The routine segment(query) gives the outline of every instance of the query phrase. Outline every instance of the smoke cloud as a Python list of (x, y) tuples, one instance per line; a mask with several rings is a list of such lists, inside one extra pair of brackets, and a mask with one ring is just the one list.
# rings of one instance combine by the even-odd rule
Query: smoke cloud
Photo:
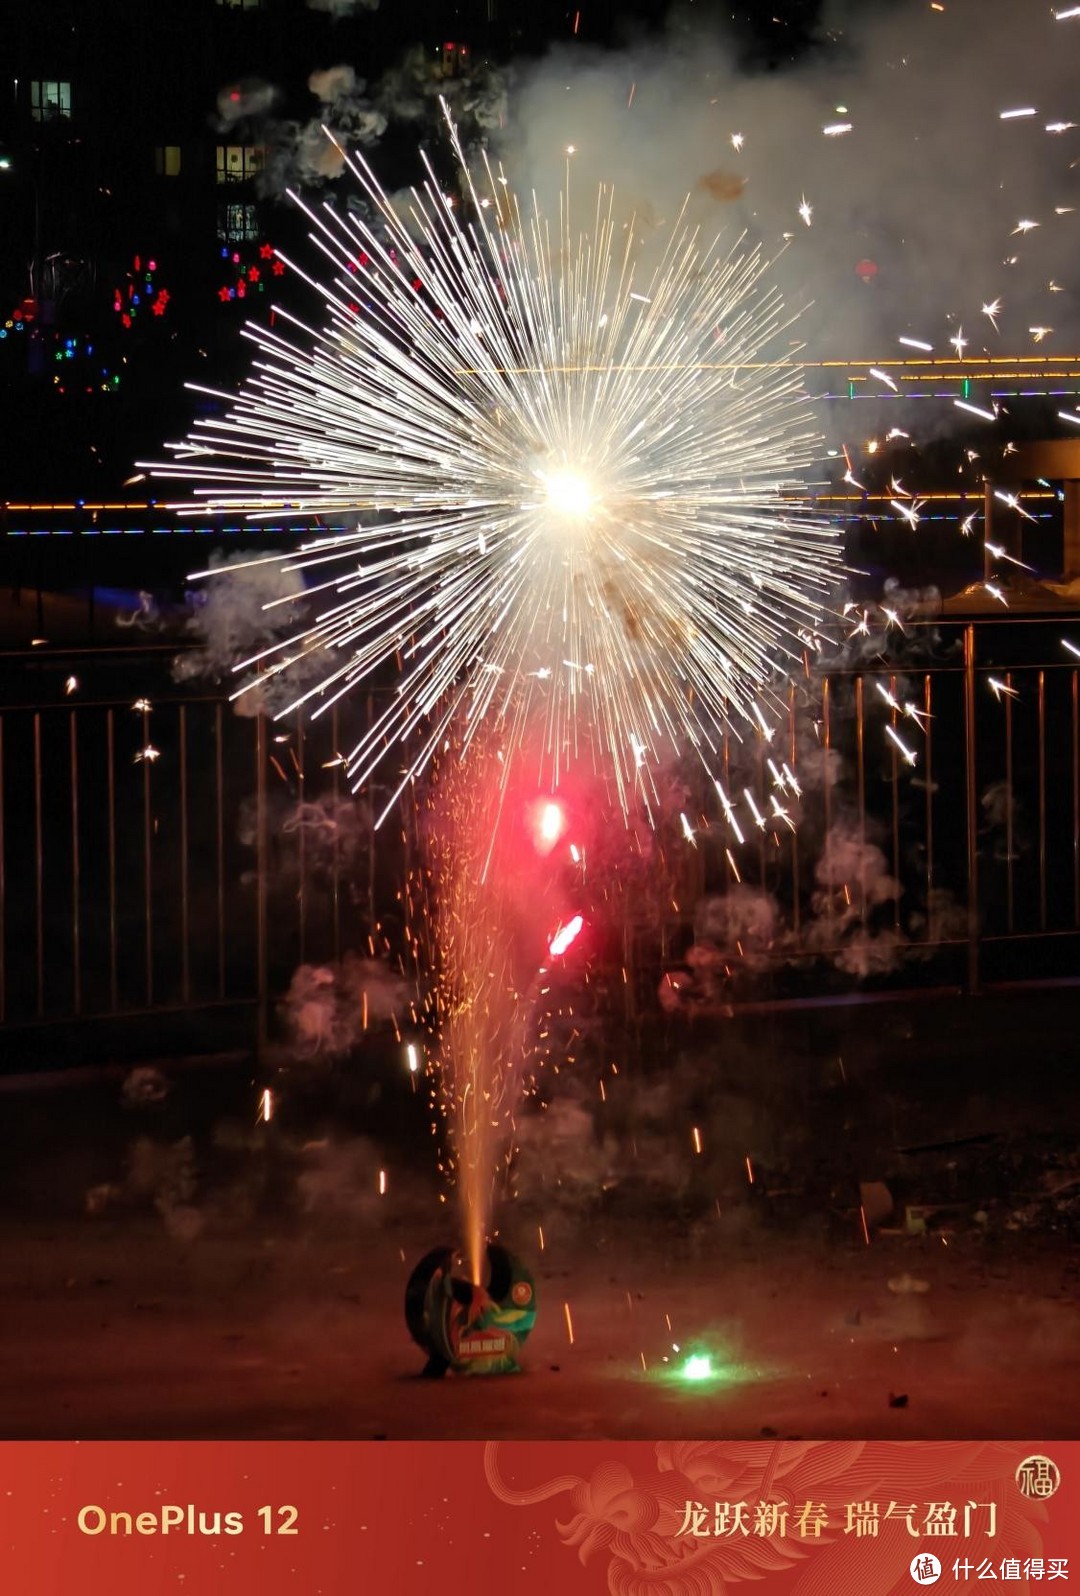
[(309, 92), (319, 101), (319, 112), (307, 121), (271, 121), (264, 130), (267, 154), (257, 182), (262, 195), (281, 195), (289, 188), (318, 187), (339, 177), (344, 169), (343, 150), (376, 145), (387, 127), (386, 115), (370, 96), (367, 83), (346, 63), (312, 73), (308, 81)]
[(369, 1025), (405, 1019), (411, 1010), (415, 989), (384, 962), (347, 953), (338, 965), (301, 965), (294, 974), (280, 1009), (292, 1052), (301, 1059), (328, 1061), (342, 1056), (360, 1044)]
[(434, 128), (441, 126), (443, 121), (442, 101), (446, 105), (466, 146), (505, 127), (512, 110), (510, 95), (512, 74), (492, 67), (489, 63), (470, 59), (456, 62), (452, 71), (438, 59), (432, 59), (419, 47), (408, 52), (400, 64), (386, 73), (380, 82), (377, 97), (381, 107), (391, 119), (415, 123), (424, 122)]
[(217, 130), (226, 134), (243, 122), (258, 120), (267, 117), (278, 100), (278, 91), (270, 84), (258, 79), (246, 79), (221, 89), (217, 101)]
[[(234, 671), (237, 664), (295, 633), (304, 591), (301, 577), (278, 563), (252, 565), (243, 554), (211, 560), (216, 575), (193, 595), (194, 607), (184, 630), (199, 646), (177, 657), (172, 668), (175, 681), (208, 680), (227, 683), (231, 694), (256, 681), (255, 671), (245, 674)], [(320, 650), (300, 661), (295, 661), (284, 676), (264, 673), (260, 681), (233, 702), (237, 715), (273, 714), (301, 692), (304, 683), (324, 673), (324, 660)], [(263, 661), (269, 671), (283, 655)]]
[[(951, 0), (947, 8), (853, 8), (827, 29), (821, 48), (797, 65), (769, 74), (741, 71), (733, 45), (685, 11), (675, 15), (662, 42), (644, 41), (612, 54), (559, 46), (541, 63), (522, 66), (500, 149), (519, 193), (535, 192), (548, 215), (553, 213), (568, 167), (584, 224), (598, 184), (615, 186), (624, 218), (644, 240), (671, 224), (685, 195), (690, 217), (735, 239), (745, 230), (781, 256), (776, 269), (791, 304), (808, 305), (795, 330), (816, 358), (904, 352), (897, 338), (914, 335), (947, 356), (961, 326), (970, 349), (1021, 350), (1040, 340), (1034, 328), (1053, 328), (1058, 348), (1077, 331), (1077, 301), (1069, 264), (1077, 248), (1076, 168), (1079, 129), (1049, 130), (1069, 120), (1074, 100), (1076, 23), (1055, 22), (1051, 8), (1025, 0)], [(1000, 300), (997, 329), (982, 308)]]

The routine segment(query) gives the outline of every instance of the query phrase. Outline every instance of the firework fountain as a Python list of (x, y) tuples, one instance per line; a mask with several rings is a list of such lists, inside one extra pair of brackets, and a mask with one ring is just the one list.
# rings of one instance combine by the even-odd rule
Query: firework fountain
[(557, 218), (519, 202), (499, 169), (470, 174), (451, 126), (463, 193), (448, 198), (431, 167), (406, 212), (389, 199), (364, 161), (347, 159), (372, 216), (300, 202), (328, 272), (318, 280), (290, 262), (324, 300), (322, 328), (277, 310), (289, 333), (248, 327), (257, 354), (252, 375), (221, 417), (201, 421), (164, 471), (192, 487), (204, 512), (353, 516), (353, 531), (313, 540), (288, 559), (326, 606), (313, 624), (236, 666), (257, 681), (303, 666), (283, 715), (303, 706), (318, 717), (353, 688), (396, 666), (396, 690), (347, 759), (355, 789), (392, 750), (402, 776), (390, 803), (424, 772), (432, 776), (430, 865), (441, 1051), (439, 1098), (451, 1132), (471, 1278), (479, 1283), (495, 1171), (511, 1140), (514, 1106), (531, 1051), (544, 958), (565, 948), (572, 917), (542, 850), (534, 868), (521, 844), (522, 815), (581, 770), (608, 787), (613, 815), (653, 810), (660, 771), (678, 754), (695, 751), (711, 770), (724, 735), (766, 732), (785, 660), (799, 658), (841, 564), (836, 530), (806, 510), (801, 481), (819, 445), (787, 338), (791, 324), (759, 248), (706, 237), (681, 214), (665, 235), (618, 222), (611, 192), (590, 196), (583, 225), (568, 181)]
[(466, 1256), (472, 1280), (479, 1282), (499, 1169), (512, 1144), (513, 1120), (523, 1082), (537, 1057), (536, 1021), (542, 1007), (544, 966), (556, 933), (570, 918), (563, 906), (563, 875), (553, 857), (556, 826), (544, 833), (543, 811), (562, 812), (523, 791), (520, 779), (505, 781), (498, 749), (475, 741), (468, 760), (450, 760), (442, 777), (432, 784), (428, 847), (430, 924), (436, 929), (430, 956), (437, 972), (441, 1054), (450, 1064), (438, 1081), (441, 1108), (452, 1135), (455, 1179), (464, 1218)]

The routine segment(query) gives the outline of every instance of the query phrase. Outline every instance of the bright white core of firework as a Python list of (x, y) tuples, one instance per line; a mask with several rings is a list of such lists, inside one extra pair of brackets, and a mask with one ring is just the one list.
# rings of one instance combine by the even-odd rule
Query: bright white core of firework
[(553, 473), (543, 478), (547, 506), (562, 520), (572, 521), (581, 520), (588, 516), (595, 502), (595, 495), (587, 479), (570, 469)]

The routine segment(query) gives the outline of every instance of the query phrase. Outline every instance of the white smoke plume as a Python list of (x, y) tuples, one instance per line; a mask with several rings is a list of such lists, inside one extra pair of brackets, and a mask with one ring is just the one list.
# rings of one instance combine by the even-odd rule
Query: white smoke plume
[(391, 119), (409, 122), (426, 122), (434, 128), (442, 125), (445, 102), (466, 146), (505, 127), (513, 109), (510, 93), (512, 74), (481, 60), (456, 61), (452, 69), (417, 46), (408, 52), (399, 65), (386, 73), (380, 81), (376, 99)]
[[(728, 892), (706, 898), (698, 906), (695, 928), (696, 945), (688, 962), (702, 969), (700, 944), (712, 945), (727, 958), (738, 959), (743, 968), (757, 970), (766, 969), (770, 957), (775, 951), (784, 929), (783, 915), (775, 896), (740, 882), (732, 886)], [(697, 951), (697, 962), (692, 956)]]
[(265, 195), (280, 195), (288, 188), (317, 187), (340, 176), (344, 168), (343, 150), (376, 145), (387, 127), (386, 115), (370, 96), (367, 83), (346, 63), (329, 68), (311, 73), (308, 83), (309, 91), (319, 102), (319, 112), (306, 121), (278, 121), (269, 123), (265, 131), (267, 153), (258, 178), (259, 191)]
[(219, 92), (217, 100), (217, 131), (227, 133), (241, 123), (248, 121), (258, 121), (268, 116), (278, 99), (278, 92), (271, 84), (259, 79), (245, 79), (234, 84), (228, 85)]
[(514, 1167), (514, 1190), (519, 1199), (543, 1208), (573, 1207), (594, 1200), (600, 1193), (617, 1185), (619, 1178), (619, 1149), (612, 1138), (598, 1135), (592, 1112), (570, 1095), (554, 1098), (543, 1110), (522, 1115), (516, 1123)]
[(889, 872), (884, 853), (877, 845), (860, 834), (850, 822), (840, 822), (831, 828), (826, 838), (824, 850), (815, 867), (815, 878), (825, 898), (864, 898), (870, 908), (897, 898), (902, 890), (900, 884)]
[(327, 1062), (344, 1055), (360, 1044), (368, 1028), (381, 1023), (407, 1020), (413, 1004), (414, 987), (384, 962), (347, 953), (339, 964), (302, 965), (296, 970), (280, 1007), (290, 1046), (297, 1058)]
[[(1032, 0), (950, 0), (945, 8), (853, 5), (828, 31), (822, 47), (797, 64), (769, 74), (744, 72), (717, 28), (688, 7), (672, 20), (665, 41), (646, 40), (615, 53), (560, 46), (540, 63), (522, 65), (500, 150), (519, 193), (535, 193), (549, 215), (570, 170), (573, 191), (588, 211), (598, 184), (612, 185), (643, 240), (667, 226), (687, 193), (692, 216), (736, 236), (745, 229), (775, 252), (788, 247), (776, 270), (792, 304), (812, 303), (794, 330), (819, 358), (904, 351), (896, 339), (914, 335), (946, 354), (961, 325), (970, 348), (1009, 351), (1030, 348), (1038, 325), (1053, 328), (1060, 349), (1076, 330), (1078, 306), (1070, 264), (1076, 253), (1080, 207), (1074, 209), (1078, 129), (1049, 130), (1074, 120), (1076, 23), (1054, 21), (1053, 8)], [(997, 332), (982, 307), (1001, 300)]]
[(346, 1141), (329, 1140), (307, 1144), (299, 1149), (296, 1188), (298, 1204), (302, 1213), (313, 1218), (360, 1220), (370, 1227), (385, 1218), (386, 1206), (380, 1194), (379, 1173), (384, 1161), (375, 1145), (363, 1137)]
[[(303, 600), (303, 584), (299, 575), (276, 563), (250, 565), (244, 555), (212, 559), (216, 574), (192, 596), (194, 607), (184, 630), (198, 646), (178, 656), (172, 668), (175, 681), (210, 680), (226, 685), (231, 696), (255, 680), (255, 673), (237, 672), (234, 667), (269, 646), (294, 633)], [(291, 667), (286, 679), (265, 671), (257, 686), (241, 693), (232, 706), (239, 716), (253, 716), (263, 711), (271, 715), (302, 691), (302, 682), (323, 673), (325, 663), (319, 651), (300, 665)]]
[(1002, 862), (1015, 861), (1029, 848), (1030, 842), (1022, 804), (1005, 780), (989, 784), (980, 795), (980, 805), (983, 817), (981, 832), (989, 841), (993, 857)]

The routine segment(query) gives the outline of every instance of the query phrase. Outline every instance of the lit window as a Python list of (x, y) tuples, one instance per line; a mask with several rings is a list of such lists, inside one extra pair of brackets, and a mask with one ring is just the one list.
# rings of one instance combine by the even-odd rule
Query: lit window
[(156, 175), (163, 177), (175, 177), (180, 175), (181, 167), (181, 150), (179, 146), (157, 146), (154, 153)]
[(258, 224), (257, 207), (252, 204), (232, 204), (218, 207), (217, 227), (218, 237), (226, 242), (233, 243), (253, 241), (260, 236)]
[(259, 146), (216, 146), (216, 175), (218, 183), (236, 183), (250, 180), (261, 170), (264, 152)]
[(71, 82), (49, 81), (31, 81), (31, 112), (34, 121), (43, 122), (71, 117)]

